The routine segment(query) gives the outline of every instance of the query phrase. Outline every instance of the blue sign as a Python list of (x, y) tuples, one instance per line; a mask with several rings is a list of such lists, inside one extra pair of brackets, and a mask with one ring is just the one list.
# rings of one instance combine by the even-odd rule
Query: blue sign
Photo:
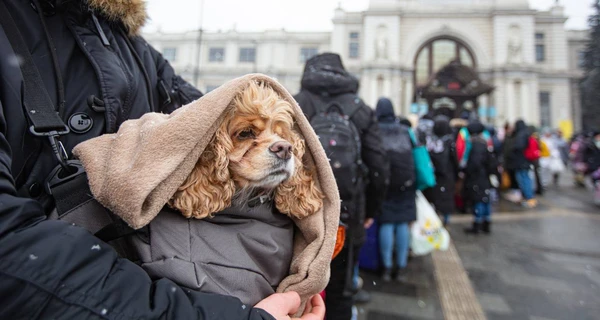
[(416, 103), (412, 103), (411, 105), (410, 112), (413, 114), (417, 114), (419, 111), (419, 105)]

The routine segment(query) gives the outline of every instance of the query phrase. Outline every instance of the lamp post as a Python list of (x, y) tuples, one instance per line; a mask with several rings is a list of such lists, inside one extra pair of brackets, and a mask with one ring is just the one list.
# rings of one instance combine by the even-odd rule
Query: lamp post
[(200, 13), (199, 22), (199, 26), (196, 47), (196, 52), (194, 74), (194, 81), (193, 79), (194, 86), (198, 87), (199, 73), (201, 54), (201, 45), (203, 30), (202, 31), (203, 18), (203, 14), (204, 0), (200, 0), (199, 15)]

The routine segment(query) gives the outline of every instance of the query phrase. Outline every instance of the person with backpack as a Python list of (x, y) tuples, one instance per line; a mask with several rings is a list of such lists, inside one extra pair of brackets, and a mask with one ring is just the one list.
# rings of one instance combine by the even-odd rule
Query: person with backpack
[(456, 152), (456, 146), (449, 120), (446, 116), (435, 116), (434, 121), (433, 136), (427, 141), (426, 146), (431, 158), (435, 170), (436, 182), (435, 187), (424, 190), (424, 194), (428, 200), (434, 205), (435, 209), (443, 218), (444, 225), (448, 225), (450, 214), (454, 211), (455, 203), (455, 186), (458, 173), (458, 162)]
[[(108, 133), (114, 133), (126, 120), (138, 118), (149, 112), (169, 113), (203, 95), (177, 75), (167, 60), (140, 36), (140, 30), (147, 17), (144, 1), (102, 1), (98, 0), (50, 1), (46, 0), (16, 1), (0, 0), (0, 159), (0, 318), (5, 319), (201, 319), (283, 319), (300, 307), (300, 298), (297, 293), (274, 294), (254, 306), (246, 306), (236, 298), (184, 289), (168, 279), (151, 279), (146, 272), (133, 262), (120, 257), (115, 250), (87, 230), (67, 222), (47, 218), (63, 205), (78, 205), (76, 196), (80, 190), (62, 189), (62, 183), (80, 168), (71, 159), (73, 147), (83, 141)], [(317, 305), (315, 310), (324, 314), (323, 305)]]
[(523, 120), (518, 120), (515, 124), (515, 126), (511, 141), (510, 150), (505, 150), (505, 155), (508, 169), (515, 171), (515, 178), (523, 197), (522, 206), (529, 208), (537, 207), (537, 201), (534, 196), (533, 182), (529, 174), (531, 169), (532, 161), (539, 158), (539, 146), (535, 143), (535, 139), (531, 137), (531, 133)]
[(485, 127), (478, 121), (474, 121), (467, 126), (471, 139), (471, 149), (468, 161), (464, 171), (465, 176), (464, 191), (465, 196), (473, 203), (474, 219), (472, 227), (464, 230), (468, 233), (476, 234), (482, 231), (489, 234), (491, 230), (492, 201), (491, 197), (493, 186), (490, 177), (498, 175), (498, 164), (492, 149), (484, 136)]
[(378, 125), (374, 112), (357, 95), (359, 81), (344, 68), (339, 54), (323, 53), (309, 59), (306, 63), (301, 82), (301, 91), (294, 97), (313, 127), (330, 159), (330, 163), (336, 179), (342, 202), (341, 222), (347, 226), (345, 247), (331, 263), (331, 278), (326, 290), (326, 316), (327, 320), (350, 319), (352, 315), (353, 296), (357, 289), (353, 285), (355, 267), (358, 260), (358, 254), (365, 240), (365, 228), (371, 227), (374, 218), (379, 215), (389, 180), (389, 164), (382, 143)]
[(394, 266), (393, 257), (395, 247), (396, 267), (395, 281), (404, 281), (406, 277), (406, 270), (410, 240), (410, 231), (409, 224), (416, 219), (416, 183), (415, 164), (412, 151), (413, 145), (408, 127), (399, 123), (395, 116), (393, 106), (390, 100), (386, 98), (380, 98), (377, 104), (376, 113), (383, 142), (383, 147), (387, 154), (390, 164), (390, 183), (383, 206), (381, 216), (377, 219), (379, 224), (379, 247), (383, 266), (382, 279), (385, 283), (391, 281)]

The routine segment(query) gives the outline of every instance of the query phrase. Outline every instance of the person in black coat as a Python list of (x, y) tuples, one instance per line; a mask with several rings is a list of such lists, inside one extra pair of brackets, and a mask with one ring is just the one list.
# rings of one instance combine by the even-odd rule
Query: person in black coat
[(593, 182), (600, 181), (600, 132), (595, 132), (589, 142), (584, 147), (583, 157), (587, 167), (586, 172), (592, 175)]
[(529, 144), (529, 140), (531, 133), (524, 121), (518, 120), (515, 125), (515, 128), (511, 139), (510, 150), (505, 150), (506, 165), (508, 169), (514, 171), (515, 175), (515, 179), (521, 191), (524, 200), (523, 205), (529, 207), (535, 207), (537, 203), (534, 197), (533, 186), (533, 182), (529, 174), (532, 164), (525, 156), (525, 151)]
[[(42, 80), (35, 85), (36, 91), (47, 94), (48, 108), (52, 107), (71, 132), (60, 135), (56, 140), (62, 157), (71, 157), (71, 149), (79, 143), (106, 133), (114, 133), (125, 120), (138, 118), (149, 112), (168, 113), (200, 97), (201, 93), (178, 76), (168, 62), (138, 34), (146, 17), (144, 3), (138, 0), (122, 1), (83, 0), (79, 1), (1, 1), (0, 6), (0, 172), (0, 319), (159, 319), (269, 319), (286, 316), (300, 305), (298, 294), (273, 295), (255, 306), (244, 306), (237, 298), (197, 292), (182, 288), (167, 279), (152, 279), (136, 264), (118, 256), (114, 249), (82, 228), (63, 221), (46, 219), (56, 204), (46, 191), (45, 182), (50, 173), (60, 163), (47, 138), (31, 134), (40, 127), (32, 127), (25, 113), (35, 114), (40, 105), (24, 105), (33, 92), (23, 91), (26, 86), (21, 66), (34, 66)], [(25, 63), (28, 54), (32, 63)]]
[(490, 233), (491, 218), (492, 210), (491, 195), (493, 186), (490, 181), (490, 176), (498, 174), (497, 163), (492, 149), (482, 135), (485, 128), (481, 123), (476, 121), (469, 124), (467, 128), (471, 137), (472, 146), (465, 170), (464, 195), (473, 203), (474, 215), (473, 227), (465, 230), (468, 233), (477, 233), (481, 230), (486, 233)]
[(425, 190), (424, 194), (433, 205), (438, 213), (443, 216), (444, 226), (448, 223), (450, 214), (454, 211), (455, 203), (455, 189), (456, 179), (458, 175), (458, 161), (456, 155), (455, 140), (449, 120), (446, 116), (436, 116), (434, 120), (433, 135), (427, 142), (426, 146), (431, 158), (435, 170), (436, 182), (436, 186)]
[[(382, 204), (389, 181), (389, 164), (383, 148), (375, 113), (357, 96), (359, 81), (345, 69), (339, 55), (331, 53), (323, 53), (309, 59), (306, 63), (301, 82), (301, 91), (294, 97), (309, 120), (320, 110), (317, 106), (326, 106), (333, 102), (337, 102), (358, 130), (362, 147), (361, 152), (361, 159), (368, 170), (368, 185), (357, 185), (359, 196), (353, 199), (342, 199), (342, 206), (348, 209), (350, 217), (349, 221), (343, 221), (348, 225), (346, 246), (331, 263), (331, 278), (326, 290), (326, 318), (330, 320), (341, 319), (350, 319), (352, 313), (353, 295), (355, 288), (349, 288), (349, 278), (358, 276), (355, 271), (358, 260), (358, 254), (365, 241), (365, 229), (371, 226), (374, 218), (380, 214)], [(353, 110), (353, 115), (348, 111)]]
[(383, 146), (387, 153), (390, 164), (390, 185), (382, 209), (382, 213), (378, 220), (379, 224), (379, 245), (383, 266), (382, 281), (391, 281), (392, 271), (394, 265), (392, 259), (395, 247), (397, 273), (396, 280), (402, 281), (405, 277), (410, 239), (410, 232), (409, 223), (416, 220), (416, 185), (415, 166), (412, 151), (413, 147), (408, 127), (403, 125), (396, 119), (391, 101), (386, 98), (380, 98), (377, 104), (376, 111), (383, 142)]

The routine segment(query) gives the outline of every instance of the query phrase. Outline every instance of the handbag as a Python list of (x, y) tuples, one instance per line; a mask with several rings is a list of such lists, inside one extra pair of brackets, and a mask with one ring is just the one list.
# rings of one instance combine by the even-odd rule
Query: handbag
[(449, 234), (442, 223), (431, 204), (429, 203), (421, 192), (417, 190), (416, 197), (417, 219), (411, 226), (411, 241), (410, 245), (412, 250), (415, 255), (424, 255), (436, 250), (440, 250), (444, 251), (448, 249), (450, 240)]
[(510, 189), (512, 182), (509, 174), (507, 171), (503, 171), (501, 177), (501, 189), (504, 190)]
[(423, 190), (436, 186), (436, 181), (434, 168), (429, 153), (424, 145), (418, 145), (416, 138), (412, 129), (409, 129), (409, 133), (413, 147), (412, 151), (413, 155), (416, 173), (416, 186), (418, 190)]

